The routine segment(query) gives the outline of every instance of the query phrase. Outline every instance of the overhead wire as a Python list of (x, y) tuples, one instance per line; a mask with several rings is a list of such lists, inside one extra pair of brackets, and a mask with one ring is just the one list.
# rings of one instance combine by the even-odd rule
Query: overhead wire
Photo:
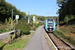
[(46, 14), (50, 14), (51, 11), (52, 13), (52, 11), (56, 6), (55, 4), (54, 7), (48, 12), (46, 12)]
[(56, 6), (56, 5), (50, 10), (51, 12)]

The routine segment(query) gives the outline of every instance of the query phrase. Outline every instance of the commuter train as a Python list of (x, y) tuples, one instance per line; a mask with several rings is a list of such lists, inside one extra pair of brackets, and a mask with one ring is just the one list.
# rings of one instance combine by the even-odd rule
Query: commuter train
[(56, 26), (55, 20), (50, 18), (48, 18), (47, 20), (46, 18), (45, 26), (45, 30), (48, 32), (53, 32), (55, 30)]

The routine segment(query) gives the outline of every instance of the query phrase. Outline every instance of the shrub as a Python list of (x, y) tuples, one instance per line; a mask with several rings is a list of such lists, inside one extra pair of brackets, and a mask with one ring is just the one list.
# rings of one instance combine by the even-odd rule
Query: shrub
[(63, 36), (63, 32), (59, 30), (55, 30), (54, 33), (58, 35)]
[(70, 31), (73, 33), (75, 33), (75, 30)]
[(28, 24), (26, 19), (20, 19), (18, 23), (15, 25), (15, 29), (19, 29), (22, 33), (23, 34), (28, 34), (30, 30), (30, 28), (29, 24)]
[(69, 19), (67, 14), (64, 20), (65, 23), (68, 24)]
[(39, 23), (37, 22), (35, 22), (35, 26), (36, 28), (39, 27)]
[(68, 38), (68, 34), (65, 33), (59, 30), (55, 30), (54, 33), (55, 34), (63, 38), (69, 39)]
[(0, 29), (0, 33), (2, 33), (6, 31), (5, 29)]

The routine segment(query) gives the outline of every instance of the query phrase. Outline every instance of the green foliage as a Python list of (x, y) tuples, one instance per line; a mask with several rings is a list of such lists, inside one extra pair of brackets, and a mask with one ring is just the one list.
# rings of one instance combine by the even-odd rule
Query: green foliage
[(6, 28), (8, 27), (6, 25), (0, 24), (1, 28), (0, 26), (0, 33), (3, 33), (7, 31)]
[(9, 37), (9, 44), (13, 44), (11, 43), (13, 42), (15, 38), (17, 38), (21, 36), (20, 30), (15, 30), (15, 32), (10, 33), (8, 39)]
[(65, 37), (63, 35), (63, 32), (59, 30), (55, 30), (54, 33), (59, 36), (61, 37)]
[(5, 0), (0, 0), (0, 17), (1, 15), (0, 20), (1, 22), (5, 22), (6, 17), (8, 21), (9, 17), (10, 18), (12, 10), (12, 8), (14, 13), (13, 14), (13, 19), (15, 19), (15, 15), (18, 14), (20, 17), (20, 19), (24, 17), (26, 14), (25, 12), (22, 12), (16, 8), (16, 7), (9, 3), (5, 2)]
[[(75, 0), (57, 0), (58, 6), (60, 7), (59, 12), (59, 21), (64, 23), (64, 19), (67, 25), (68, 23), (68, 21), (73, 19), (74, 18), (75, 20), (74, 14), (75, 16)], [(68, 16), (68, 17), (67, 18), (67, 16)], [(67, 20), (65, 20), (65, 19), (66, 19)], [(73, 22), (73, 21), (72, 20), (72, 22)]]
[(75, 30), (70, 31), (73, 33), (75, 33)]
[(54, 33), (55, 34), (58, 36), (63, 38), (67, 41), (73, 44), (75, 44), (75, 38), (71, 37), (67, 34), (59, 30), (55, 30)]
[[(0, 29), (0, 33), (2, 33), (10, 30), (12, 30), (10, 29), (10, 25), (9, 25), (11, 22), (13, 23), (14, 21), (12, 21), (12, 19), (10, 18), (8, 20), (7, 19), (5, 19), (5, 23), (7, 25), (1, 27), (5, 27)], [(15, 25), (13, 24), (13, 26)], [(9, 21), (8, 20), (9, 20)]]
[(68, 30), (69, 29), (64, 29), (65, 27), (62, 29), (61, 29), (63, 32), (67, 32)]
[(36, 18), (40, 21), (45, 21), (45, 17), (43, 16), (39, 16)]
[[(7, 39), (0, 40), (0, 50), (10, 50), (11, 49), (11, 50), (16, 50), (20, 48), (20, 50), (23, 50), (24, 47), (25, 47), (27, 42), (27, 43), (31, 36), (32, 36), (32, 34), (29, 34), (29, 35), (24, 35), (24, 36), (22, 35), (22, 38), (18, 38), (13, 41), (12, 44), (9, 44), (7, 42), (5, 42), (5, 40), (7, 40)], [(26, 37), (26, 38), (23, 38)], [(4, 42), (3, 42), (4, 41)]]
[[(5, 19), (5, 22), (7, 27), (4, 29), (7, 31), (15, 29), (14, 26), (15, 28), (15, 24), (14, 23), (16, 19), (14, 20), (13, 21), (10, 17), (7, 22), (7, 19)], [(12, 23), (12, 25), (8, 25), (11, 24)]]
[(35, 22), (35, 27), (39, 27), (39, 23)]
[(69, 19), (67, 14), (64, 20), (65, 23), (68, 24)]
[(0, 29), (0, 33), (6, 32), (6, 30), (4, 29)]
[(33, 16), (31, 16), (33, 15), (29, 16), (30, 23), (33, 23)]
[(7, 23), (7, 19), (5, 19), (5, 23)]
[(28, 23), (27, 24), (27, 20), (23, 19), (22, 19), (20, 20), (19, 20), (18, 24), (16, 24), (15, 28), (20, 30), (21, 32), (22, 30), (22, 34), (25, 34), (23, 33), (28, 34), (30, 30), (30, 27)]

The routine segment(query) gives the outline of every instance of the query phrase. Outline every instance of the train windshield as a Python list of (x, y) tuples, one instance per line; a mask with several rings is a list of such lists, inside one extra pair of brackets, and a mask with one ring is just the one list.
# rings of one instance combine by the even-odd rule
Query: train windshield
[(52, 21), (48, 21), (48, 25), (52, 25), (53, 22)]
[(48, 23), (48, 25), (53, 25), (53, 19), (47, 19)]

